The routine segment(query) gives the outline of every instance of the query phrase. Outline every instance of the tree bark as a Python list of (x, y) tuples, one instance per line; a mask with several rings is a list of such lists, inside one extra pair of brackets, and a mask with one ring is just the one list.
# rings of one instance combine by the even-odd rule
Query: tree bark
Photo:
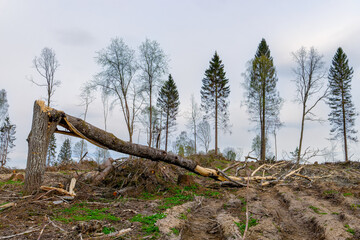
[(298, 150), (297, 157), (297, 164), (300, 164), (301, 157), (302, 145), (303, 138), (304, 126), (305, 118), (306, 112), (305, 114), (306, 106), (304, 101), (303, 106), (302, 117), (301, 126), (300, 137)]
[(344, 94), (343, 90), (343, 86), (341, 86), (342, 94), (342, 114), (343, 126), (343, 130), (344, 146), (345, 162), (349, 162), (348, 155), (347, 137), (346, 123), (345, 106)]
[(53, 109), (46, 106), (44, 102), (39, 100), (34, 103), (33, 115), (32, 128), (28, 137), (28, 154), (24, 188), (24, 194), (30, 194), (39, 189), (42, 183), (43, 175), (45, 171), (46, 165), (46, 156), (49, 143), (51, 135), (53, 134), (64, 113)]
[(265, 120), (266, 122), (265, 114), (266, 102), (265, 89), (265, 85), (264, 80), (262, 84), (262, 106), (261, 127), (261, 154), (260, 158), (264, 163), (266, 156), (266, 134), (266, 129)]
[(218, 103), (217, 92), (217, 88), (216, 86), (215, 97), (215, 155), (219, 154), (218, 153)]

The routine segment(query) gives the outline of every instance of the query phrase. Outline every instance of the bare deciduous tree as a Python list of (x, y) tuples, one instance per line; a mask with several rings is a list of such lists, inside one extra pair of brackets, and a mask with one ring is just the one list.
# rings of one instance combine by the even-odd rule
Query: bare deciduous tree
[(296, 77), (295, 81), (297, 94), (296, 101), (302, 105), (302, 117), (301, 124), (300, 137), (297, 155), (297, 163), (299, 163), (301, 159), (302, 153), (302, 146), (305, 120), (320, 120), (316, 119), (316, 115), (312, 112), (318, 103), (326, 97), (327, 90), (324, 90), (324, 79), (326, 72), (324, 69), (324, 63), (322, 60), (323, 56), (319, 54), (317, 50), (312, 47), (308, 50), (302, 46), (296, 53), (292, 53), (296, 66), (293, 70)]
[[(87, 114), (89, 107), (89, 106), (95, 99), (95, 97), (91, 88), (91, 85), (87, 84), (82, 87), (80, 96), (81, 100), (81, 104), (80, 105), (84, 107), (84, 109), (83, 120), (86, 121)], [(82, 140), (80, 141), (81, 145), (80, 152), (80, 160), (84, 155), (85, 149), (87, 149), (85, 144), (84, 140)]]
[(29, 80), (38, 86), (45, 87), (47, 88), (47, 105), (50, 106), (51, 101), (51, 97), (52, 97), (55, 91), (56, 86), (59, 86), (61, 82), (57, 80), (55, 80), (55, 73), (58, 67), (60, 66), (56, 57), (55, 51), (52, 49), (45, 47), (41, 52), (40, 56), (33, 59), (33, 64), (38, 73), (45, 79), (46, 83), (39, 83), (34, 80), (32, 78)]
[(210, 124), (205, 120), (203, 120), (203, 121), (199, 123), (197, 129), (198, 127), (197, 136), (198, 138), (204, 147), (205, 148), (205, 152), (207, 153), (209, 149), (209, 147), (211, 140), (211, 131)]
[(110, 94), (116, 97), (121, 107), (129, 135), (129, 141), (132, 142), (132, 140), (134, 129), (135, 118), (140, 109), (141, 104), (138, 104), (138, 91), (134, 84), (134, 76), (137, 70), (137, 65), (135, 57), (135, 51), (131, 49), (124, 43), (122, 39), (114, 38), (108, 47), (98, 52), (96, 57), (98, 64), (102, 67), (102, 71), (97, 76), (94, 84), (102, 88), (103, 93)]
[(194, 148), (196, 154), (197, 152), (197, 126), (202, 116), (199, 106), (195, 101), (194, 95), (192, 93), (191, 98), (191, 108), (190, 112), (187, 117), (187, 125), (190, 129), (194, 137)]
[(148, 129), (149, 129), (148, 145), (151, 146), (152, 138), (152, 129), (153, 131), (152, 122), (152, 115), (153, 111), (152, 110), (153, 106), (152, 102), (152, 98), (155, 88), (158, 87), (158, 83), (160, 82), (160, 78), (166, 73), (168, 66), (168, 60), (165, 54), (157, 41), (153, 41), (146, 39), (139, 48), (140, 52), (139, 61), (139, 66), (142, 72), (143, 88), (144, 92), (148, 95), (149, 99), (149, 125)]

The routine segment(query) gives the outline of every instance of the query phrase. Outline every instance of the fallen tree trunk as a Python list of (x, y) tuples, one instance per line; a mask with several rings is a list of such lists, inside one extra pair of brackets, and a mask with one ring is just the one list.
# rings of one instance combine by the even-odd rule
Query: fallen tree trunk
[[(34, 105), (34, 112), (32, 129), (29, 136), (28, 162), (26, 171), (25, 186), (26, 193), (30, 193), (40, 188), (45, 167), (46, 154), (51, 134), (55, 133), (59, 133), (77, 137), (84, 139), (100, 147), (110, 149), (119, 152), (155, 161), (160, 161), (175, 165), (183, 168), (200, 175), (213, 178), (220, 181), (228, 181), (229, 177), (233, 181), (241, 181), (246, 182), (245, 178), (239, 177), (227, 176), (214, 169), (206, 168), (199, 166), (195, 161), (181, 157), (172, 153), (142, 145), (124, 141), (118, 138), (111, 133), (107, 132), (92, 125), (79, 118), (74, 117), (52, 108), (46, 107), (43, 101), (37, 100)], [(260, 179), (272, 180), (277, 178), (271, 176), (265, 177), (252, 176), (249, 180), (262, 180)], [(57, 129), (57, 124), (66, 129), (66, 131)]]

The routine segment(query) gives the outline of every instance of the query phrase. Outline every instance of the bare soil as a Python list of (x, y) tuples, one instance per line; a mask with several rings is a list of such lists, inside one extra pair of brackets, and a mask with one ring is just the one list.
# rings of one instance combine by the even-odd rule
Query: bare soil
[[(81, 180), (81, 175), (95, 168), (75, 170), (64, 168), (46, 172), (44, 186), (67, 186), (73, 176), (78, 178), (75, 189), (77, 196), (73, 199), (66, 199), (55, 192), (43, 192), (23, 198), (21, 181), (7, 181), (13, 173), (4, 170), (0, 175), (0, 206), (13, 201), (16, 205), (0, 211), (0, 239), (194, 239), (240, 239), (246, 218), (246, 208), (248, 209), (250, 226), (246, 233), (246, 239), (252, 240), (265, 239), (287, 239), (291, 240), (310, 239), (360, 239), (360, 163), (344, 164), (326, 164), (306, 165), (299, 174), (309, 176), (313, 181), (298, 177), (261, 187), (259, 183), (251, 183), (249, 188), (225, 188), (213, 180), (192, 174), (176, 167), (144, 160), (134, 159), (129, 162), (119, 165), (116, 171), (98, 186)], [(210, 166), (222, 169), (234, 163), (221, 159), (213, 159), (213, 165), (207, 158), (199, 158), (200, 165), (204, 160)], [(251, 162), (247, 168), (253, 172), (260, 164)], [(290, 172), (293, 166), (287, 165), (276, 171)], [(187, 175), (186, 182), (177, 183), (178, 176)], [(239, 175), (246, 176), (246, 170), (242, 170)], [(234, 174), (235, 170), (231, 169), (229, 175)], [(265, 173), (272, 175), (276, 170)], [(118, 232), (125, 229), (125, 235)], [(265, 174), (259, 171), (259, 176)]]

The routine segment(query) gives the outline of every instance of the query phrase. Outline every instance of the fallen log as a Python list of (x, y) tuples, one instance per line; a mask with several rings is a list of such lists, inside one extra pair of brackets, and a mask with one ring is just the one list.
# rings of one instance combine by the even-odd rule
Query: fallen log
[[(49, 143), (49, 138), (54, 132), (78, 137), (86, 140), (100, 147), (135, 156), (148, 159), (154, 161), (160, 161), (181, 167), (197, 174), (217, 180), (222, 181), (229, 181), (220, 172), (214, 169), (206, 168), (200, 166), (194, 161), (160, 149), (157, 149), (146, 146), (125, 141), (118, 138), (113, 134), (96, 127), (79, 118), (74, 117), (61, 111), (52, 108), (46, 107), (43, 101), (37, 100), (34, 104), (33, 120), (32, 127), (28, 140), (29, 144), (25, 183), (24, 187), (25, 193), (32, 193), (40, 188), (45, 170), (46, 151)], [(273, 180), (277, 178), (270, 176), (264, 177), (252, 176), (249, 180)], [(241, 181), (245, 182), (245, 178), (229, 176), (227, 177), (234, 181)], [(57, 125), (62, 126), (66, 130), (58, 130)], [(101, 180), (100, 175), (98, 180)]]

